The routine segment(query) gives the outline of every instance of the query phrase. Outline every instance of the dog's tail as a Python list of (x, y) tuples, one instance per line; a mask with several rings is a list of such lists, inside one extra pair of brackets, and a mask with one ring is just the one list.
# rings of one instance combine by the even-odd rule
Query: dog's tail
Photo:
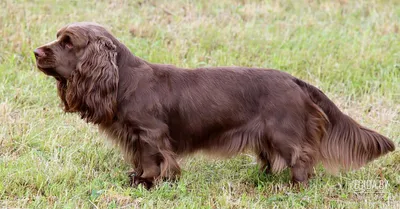
[(321, 91), (317, 88), (300, 80), (301, 79), (294, 78), (294, 82), (298, 84), (306, 94), (308, 94), (312, 101), (322, 109), (329, 119), (326, 136), (324, 136), (320, 143), (320, 154), (321, 160), (327, 170), (334, 173), (341, 169), (345, 170), (356, 169), (362, 166), (378, 157), (395, 150), (395, 145), (390, 139), (378, 133), (360, 125), (350, 117), (341, 112), (337, 106)]

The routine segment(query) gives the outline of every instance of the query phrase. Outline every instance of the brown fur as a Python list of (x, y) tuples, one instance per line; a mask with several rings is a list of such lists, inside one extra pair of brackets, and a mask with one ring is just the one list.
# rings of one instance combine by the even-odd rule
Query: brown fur
[(89, 122), (96, 124), (122, 148), (126, 159), (135, 168), (134, 185), (143, 184), (149, 188), (155, 180), (163, 178), (174, 178), (181, 172), (175, 158), (198, 151), (205, 151), (223, 156), (231, 156), (249, 149), (258, 156), (262, 170), (278, 172), (290, 166), (293, 181), (306, 183), (316, 163), (322, 161), (328, 169), (341, 167), (345, 169), (357, 168), (374, 159), (395, 149), (393, 142), (381, 135), (358, 124), (348, 116), (344, 114), (318, 89), (286, 73), (275, 70), (239, 67), (200, 68), (192, 70), (178, 68), (174, 66), (149, 63), (133, 55), (128, 49), (101, 26), (91, 23), (74, 23), (64, 27), (58, 32), (56, 41), (43, 46), (35, 50), (38, 68), (47, 74), (56, 78), (59, 95), (67, 112), (77, 112)]

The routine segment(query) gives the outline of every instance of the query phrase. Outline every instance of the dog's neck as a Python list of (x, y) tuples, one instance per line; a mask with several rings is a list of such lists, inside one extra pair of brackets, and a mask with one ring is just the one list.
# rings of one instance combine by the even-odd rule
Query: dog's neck
[(123, 44), (118, 41), (117, 44), (117, 64), (119, 69), (129, 68), (136, 67), (141, 65), (146, 64), (146, 62), (138, 57), (134, 56), (130, 50)]
[(142, 59), (134, 55), (125, 45), (118, 41), (114, 41), (117, 46), (117, 64), (119, 71), (118, 97), (120, 102), (126, 99), (135, 92), (140, 82), (146, 82), (146, 80), (152, 77), (153, 73), (153, 69), (151, 68), (149, 63)]

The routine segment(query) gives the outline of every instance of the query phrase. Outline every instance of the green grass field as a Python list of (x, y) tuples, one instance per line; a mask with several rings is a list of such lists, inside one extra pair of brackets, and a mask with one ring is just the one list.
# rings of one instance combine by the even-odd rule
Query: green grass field
[(327, 174), (320, 165), (316, 170), (316, 177), (310, 181), (309, 187), (296, 190), (287, 185), (290, 178), (288, 171), (275, 175), (260, 174), (254, 157), (246, 153), (230, 159), (209, 159), (199, 155), (180, 160), (183, 173), (178, 183), (162, 183), (150, 191), (140, 188), (129, 188), (126, 172), (131, 168), (123, 161), (121, 153), (97, 132), (97, 128), (87, 124), (76, 115), (63, 113), (56, 91), (55, 80), (36, 70), (32, 49), (56, 39), (56, 31), (65, 24), (78, 21), (95, 21), (106, 26), (136, 55), (151, 62), (168, 63), (183, 67), (220, 66), (248, 66), (280, 69), (288, 72), (320, 88), (345, 112), (361, 123), (389, 137), (400, 144), (400, 0), (284, 0), (267, 1), (233, 0), (195, 0), (126, 1), (120, 0), (98, 1), (1, 0), (0, 5), (0, 208), (225, 208), (400, 208), (400, 153), (396, 151), (371, 163), (360, 170), (334, 176)]

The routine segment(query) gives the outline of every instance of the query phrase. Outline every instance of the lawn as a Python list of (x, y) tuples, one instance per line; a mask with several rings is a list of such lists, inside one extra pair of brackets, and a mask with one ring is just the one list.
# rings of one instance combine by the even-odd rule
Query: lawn
[(0, 0), (0, 207), (37, 208), (276, 208), (400, 208), (400, 152), (396, 151), (373, 162), (359, 170), (334, 176), (326, 173), (321, 165), (316, 168), (316, 177), (311, 180), (308, 188), (295, 189), (288, 186), (289, 171), (274, 175), (259, 174), (254, 156), (245, 153), (231, 159), (214, 159), (196, 155), (180, 160), (183, 172), (179, 181), (175, 183), (162, 182), (151, 190), (129, 187), (126, 173), (130, 168), (123, 160), (121, 153), (99, 134), (96, 127), (87, 124), (76, 115), (63, 113), (56, 91), (55, 80), (36, 70), (33, 49), (56, 38), (57, 29), (68, 23), (79, 21), (95, 21), (104, 25), (136, 55), (151, 62), (172, 64), (183, 67), (222, 66), (247, 66), (279, 69), (290, 73), (320, 88), (345, 112), (361, 123), (389, 137), (399, 144), (400, 136), (400, 0), (277, 0), (273, 1), (227, 0), (163, 0), (135, 1), (119, 0), (95, 1), (5, 0)]

